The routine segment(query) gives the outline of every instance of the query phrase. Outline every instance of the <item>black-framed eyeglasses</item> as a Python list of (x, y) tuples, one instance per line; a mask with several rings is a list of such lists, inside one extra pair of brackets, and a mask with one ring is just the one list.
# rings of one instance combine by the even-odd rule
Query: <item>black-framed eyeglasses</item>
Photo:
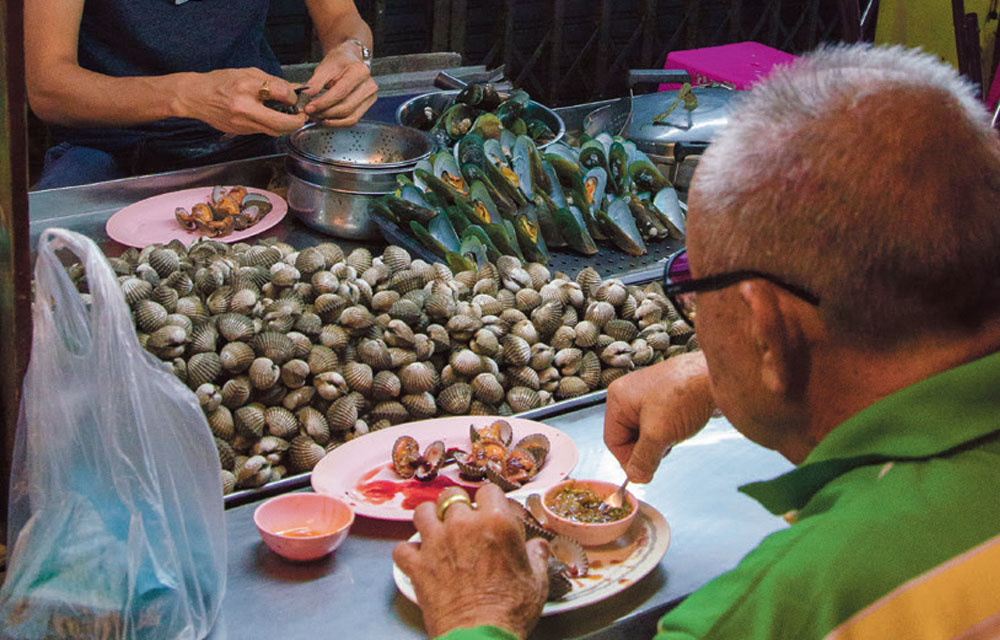
[(818, 305), (821, 298), (798, 286), (788, 283), (769, 273), (752, 270), (742, 270), (723, 273), (702, 278), (692, 279), (685, 248), (671, 255), (667, 260), (664, 271), (664, 293), (685, 321), (693, 327), (696, 317), (697, 293), (719, 290), (745, 280), (758, 278), (766, 280), (813, 305)]

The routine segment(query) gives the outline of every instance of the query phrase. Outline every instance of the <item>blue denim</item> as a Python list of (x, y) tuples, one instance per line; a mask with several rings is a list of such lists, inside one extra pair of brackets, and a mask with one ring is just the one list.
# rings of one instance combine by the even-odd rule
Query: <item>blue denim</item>
[(108, 144), (109, 140), (93, 141), (109, 150), (65, 142), (58, 143), (46, 152), (42, 174), (32, 190), (56, 188), (161, 172), (280, 153), (284, 151), (283, 140), (263, 135), (241, 136), (211, 141), (191, 141), (138, 135), (127, 140), (117, 139), (118, 144)]

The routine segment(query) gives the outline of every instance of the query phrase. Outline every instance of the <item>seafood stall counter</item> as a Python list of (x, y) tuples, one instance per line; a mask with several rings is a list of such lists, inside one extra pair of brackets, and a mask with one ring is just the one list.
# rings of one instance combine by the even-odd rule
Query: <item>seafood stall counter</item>
[[(702, 433), (675, 448), (653, 483), (631, 488), (635, 496), (661, 517), (637, 544), (657, 544), (667, 552), (641, 571), (616, 575), (612, 587), (576, 607), (557, 607), (541, 621), (532, 638), (571, 638), (597, 633), (606, 637), (649, 637), (662, 609), (732, 566), (763, 537), (785, 524), (736, 491), (738, 484), (774, 476), (791, 468), (781, 456), (747, 441), (722, 419), (715, 419)], [(311, 637), (320, 626), (356, 629), (358, 637), (424, 638), (419, 609), (403, 593), (390, 556), (394, 545), (413, 536), (413, 525), (404, 520), (371, 518), (359, 515), (346, 541), (331, 556), (308, 563), (291, 563), (272, 553), (258, 537), (252, 516), (262, 497), (306, 488), (310, 479), (307, 474), (267, 482), (263, 488), (239, 491), (226, 497), (226, 534), (229, 544), (229, 579), (221, 624), (229, 634), (243, 629), (286, 638)], [(141, 200), (174, 191), (229, 185), (280, 193), (287, 183), (282, 154), (188, 170), (30, 193), (30, 238), (33, 247), (44, 229), (55, 226), (79, 232), (95, 240), (108, 257), (119, 257), (127, 248), (111, 238), (105, 224), (118, 211)], [(591, 392), (516, 415), (540, 421), (572, 439), (580, 456), (570, 476), (621, 482), (624, 473), (603, 445), (604, 392), (590, 385)], [(655, 282), (662, 274), (663, 260), (681, 244), (673, 239), (654, 243), (643, 257), (606, 249), (589, 256), (553, 251), (548, 270), (574, 275), (586, 266), (597, 270), (604, 279), (617, 278), (629, 285)], [(260, 234), (298, 250), (333, 241), (347, 254), (360, 247), (382, 252), (381, 244), (328, 237), (287, 216)], [(584, 117), (604, 102), (557, 109), (570, 131), (578, 130)], [(598, 580), (605, 571), (596, 568), (589, 579)]]

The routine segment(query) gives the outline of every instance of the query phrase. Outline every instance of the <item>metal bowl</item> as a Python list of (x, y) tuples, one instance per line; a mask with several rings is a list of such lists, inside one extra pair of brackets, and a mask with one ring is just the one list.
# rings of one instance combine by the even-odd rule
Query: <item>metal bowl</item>
[[(459, 92), (458, 89), (432, 92), (411, 98), (398, 107), (395, 115), (398, 124), (416, 129), (413, 124), (417, 114), (421, 114), (425, 106), (431, 106), (438, 114), (453, 103)], [(555, 134), (554, 139), (538, 147), (543, 148), (562, 139), (566, 131), (565, 123), (560, 116), (551, 109), (535, 101), (531, 101), (527, 108), (527, 116), (544, 122)]]
[(394, 191), (397, 187), (396, 176), (410, 174), (418, 161), (428, 158), (435, 149), (433, 139), (423, 132), (403, 126), (374, 122), (361, 122), (349, 128), (331, 128), (310, 124), (289, 136), (286, 170), (290, 178), (288, 201), (290, 211), (307, 225), (322, 232), (348, 239), (366, 239), (378, 237), (378, 226), (369, 218), (368, 205), (371, 199)]
[(342, 238), (357, 240), (366, 240), (380, 237), (380, 229), (369, 213), (369, 205), (372, 200), (384, 194), (348, 192), (317, 185), (301, 179), (293, 174), (289, 174), (290, 182), (286, 198), (290, 209), (299, 220), (315, 230)]

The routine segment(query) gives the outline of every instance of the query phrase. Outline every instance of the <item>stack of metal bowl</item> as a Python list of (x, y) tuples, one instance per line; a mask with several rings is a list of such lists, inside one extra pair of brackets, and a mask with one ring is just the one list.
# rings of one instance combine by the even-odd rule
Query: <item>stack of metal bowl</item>
[(286, 167), (290, 180), (287, 198), (290, 211), (304, 223), (321, 232), (348, 239), (369, 239), (379, 236), (378, 226), (370, 217), (368, 210), (370, 200), (394, 191), (397, 187), (396, 177), (401, 174), (410, 175), (419, 160), (429, 158), (435, 148), (434, 140), (423, 132), (409, 127), (373, 122), (361, 122), (350, 128), (333, 128), (310, 124), (289, 136)]

